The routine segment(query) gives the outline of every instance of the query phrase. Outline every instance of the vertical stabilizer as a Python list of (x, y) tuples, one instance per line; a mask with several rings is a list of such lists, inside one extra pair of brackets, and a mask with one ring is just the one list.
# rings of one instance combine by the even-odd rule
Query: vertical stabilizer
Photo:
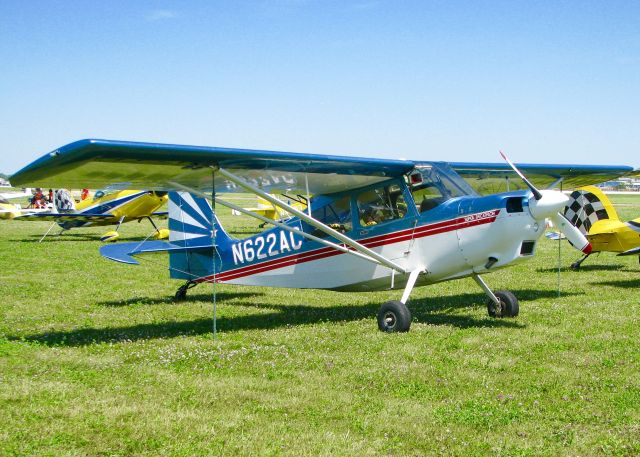
[(564, 212), (565, 217), (583, 233), (586, 235), (594, 224), (599, 220), (607, 219), (614, 220), (619, 220), (618, 216), (608, 197), (598, 188), (594, 186), (587, 186), (576, 189), (570, 196), (570, 200)]
[(231, 238), (223, 229), (208, 200), (185, 192), (169, 192), (169, 241), (177, 246), (202, 247), (202, 250), (170, 253), (170, 269), (171, 277), (191, 280), (213, 274), (214, 270), (220, 269), (220, 256), (216, 253), (230, 249)]
[(60, 213), (67, 213), (76, 211), (75, 202), (68, 190), (64, 189), (56, 189), (54, 196), (55, 206), (55, 210)]

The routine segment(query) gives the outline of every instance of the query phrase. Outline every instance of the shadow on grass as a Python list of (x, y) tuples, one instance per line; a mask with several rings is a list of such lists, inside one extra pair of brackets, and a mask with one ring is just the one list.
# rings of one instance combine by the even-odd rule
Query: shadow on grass
[[(235, 301), (232, 305), (258, 308), (269, 312), (230, 317), (220, 316), (217, 321), (217, 327), (222, 332), (230, 332), (259, 329), (266, 330), (290, 326), (305, 325), (327, 322), (344, 322), (371, 319), (372, 331), (376, 331), (375, 317), (381, 304), (377, 302), (360, 305), (311, 306), (303, 305), (278, 305), (245, 301)], [(65, 331), (45, 332), (24, 337), (10, 336), (9, 339), (32, 341), (51, 346), (84, 346), (93, 344), (126, 342), (131, 341), (207, 334), (212, 332), (212, 321), (210, 317), (183, 321), (140, 324), (109, 328), (87, 328)], [(525, 328), (516, 320), (510, 319), (478, 318), (467, 315), (451, 314), (447, 310), (480, 305), (484, 308), (487, 298), (481, 294), (461, 294), (463, 295), (434, 297), (414, 300), (409, 303), (414, 320), (422, 324), (453, 326), (459, 328), (481, 327)], [(529, 299), (555, 296), (556, 292), (548, 291), (519, 290), (514, 292), (523, 299)], [(157, 304), (170, 303), (168, 298), (152, 301)], [(210, 299), (209, 295), (203, 294), (192, 299)], [(140, 301), (132, 298), (131, 303)], [(223, 308), (223, 302), (218, 305)]]
[[(92, 233), (80, 233), (76, 232), (70, 233), (66, 232), (60, 235), (56, 232), (48, 235), (42, 242), (65, 242), (88, 241), (99, 241), (102, 234)], [(154, 237), (140, 236), (121, 236), (116, 240), (119, 242), (135, 242), (147, 240), (154, 240)], [(25, 243), (38, 243), (44, 234), (44, 232), (39, 235), (29, 235), (28, 239), (23, 238), (11, 240), (13, 241)]]
[[(45, 237), (42, 243), (51, 242), (65, 242), (88, 241), (99, 241), (100, 235), (83, 233), (66, 233), (59, 235), (57, 233), (51, 233)], [(44, 233), (37, 235), (29, 235), (29, 238), (25, 238), (13, 239), (12, 241), (23, 243), (39, 243)]]
[[(159, 297), (134, 297), (121, 300), (115, 300), (99, 302), (97, 304), (98, 306), (113, 307), (124, 307), (134, 305), (160, 305), (164, 304), (173, 305), (184, 303), (199, 301), (212, 301), (212, 293), (200, 293), (198, 294), (188, 294), (184, 300), (177, 302), (174, 300), (173, 296)], [(248, 292), (217, 292), (216, 297), (217, 301), (223, 302), (226, 300), (243, 297), (255, 297), (265, 295), (261, 292), (252, 293)]]
[[(568, 266), (562, 266), (560, 270), (562, 274), (563, 273), (576, 273), (592, 271), (617, 271), (625, 268), (625, 265), (621, 264), (609, 264), (605, 265), (589, 264), (583, 264), (578, 270), (574, 270)], [(559, 268), (555, 267), (547, 268), (540, 268), (536, 269), (537, 272), (542, 273), (557, 273)]]
[(598, 285), (614, 287), (627, 288), (640, 288), (640, 279), (634, 279), (632, 280), (609, 281), (597, 282), (593, 283), (593, 285)]

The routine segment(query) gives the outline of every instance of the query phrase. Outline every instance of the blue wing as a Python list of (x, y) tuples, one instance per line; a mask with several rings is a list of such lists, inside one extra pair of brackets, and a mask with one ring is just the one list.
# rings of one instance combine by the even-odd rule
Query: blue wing
[[(12, 184), (20, 186), (28, 182), (46, 183), (46, 187), (96, 188), (115, 183), (131, 188), (172, 190), (176, 188), (175, 183), (203, 190), (211, 189), (213, 168), (222, 167), (254, 183), (269, 192), (306, 192), (307, 186), (312, 194), (324, 194), (362, 186), (404, 174), (413, 168), (413, 162), (407, 161), (254, 150), (97, 140), (81, 140), (62, 147), (42, 157), (10, 177)], [(229, 183), (216, 179), (216, 192), (233, 192), (237, 190)]]
[[(530, 181), (539, 189), (562, 186), (562, 189), (570, 189), (605, 182), (634, 171), (632, 167), (623, 166), (567, 164), (563, 165), (545, 164), (524, 164), (518, 163), (517, 166)], [(507, 163), (479, 163), (451, 162), (450, 166), (462, 177), (469, 182), (472, 187), (481, 194), (487, 194), (503, 192), (509, 190), (527, 189), (527, 187)]]
[[(270, 151), (99, 140), (81, 140), (62, 147), (42, 157), (13, 175), (10, 181), (17, 186), (45, 187), (97, 188), (116, 183), (131, 188), (168, 190), (177, 189), (181, 185), (205, 191), (212, 190), (212, 177), (216, 167), (224, 168), (242, 177), (268, 192), (283, 192), (325, 194), (357, 188), (393, 177), (403, 176), (417, 166), (429, 163), (401, 160), (366, 158)], [(561, 178), (566, 179), (565, 188), (578, 185), (598, 183), (632, 171), (631, 167), (620, 166), (540, 165), (518, 165), (537, 186), (546, 187)], [(453, 168), (470, 182), (484, 179), (486, 183), (501, 184), (504, 191), (505, 176), (512, 176), (507, 164), (452, 163)], [(221, 179), (216, 179), (216, 192), (234, 192), (238, 190), (232, 184)]]

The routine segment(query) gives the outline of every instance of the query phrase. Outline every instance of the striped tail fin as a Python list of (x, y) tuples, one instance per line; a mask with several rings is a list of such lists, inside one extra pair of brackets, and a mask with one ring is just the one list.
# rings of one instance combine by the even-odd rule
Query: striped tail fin
[(600, 189), (594, 186), (586, 186), (576, 189), (570, 196), (570, 200), (564, 211), (565, 217), (583, 233), (586, 235), (594, 224), (599, 220), (607, 219), (618, 220), (618, 216), (610, 201)]
[[(192, 279), (213, 274), (215, 268), (219, 272), (220, 264), (220, 255), (216, 254), (213, 248), (219, 252), (223, 252), (230, 249), (232, 239), (223, 229), (208, 200), (185, 192), (169, 192), (169, 242), (174, 245), (192, 248), (188, 251), (182, 252), (169, 252), (171, 278)], [(192, 250), (202, 246), (202, 250)]]

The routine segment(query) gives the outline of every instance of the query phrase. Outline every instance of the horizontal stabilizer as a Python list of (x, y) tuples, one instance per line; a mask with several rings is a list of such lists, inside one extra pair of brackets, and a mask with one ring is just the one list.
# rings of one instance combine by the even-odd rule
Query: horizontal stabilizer
[(640, 247), (636, 247), (618, 254), (618, 256), (619, 256), (640, 255)]
[(130, 264), (140, 264), (133, 256), (166, 252), (187, 252), (212, 248), (213, 244), (190, 246), (181, 246), (168, 242), (156, 240), (158, 241), (153, 241), (122, 243), (100, 246), (100, 254), (104, 257), (118, 262)]

